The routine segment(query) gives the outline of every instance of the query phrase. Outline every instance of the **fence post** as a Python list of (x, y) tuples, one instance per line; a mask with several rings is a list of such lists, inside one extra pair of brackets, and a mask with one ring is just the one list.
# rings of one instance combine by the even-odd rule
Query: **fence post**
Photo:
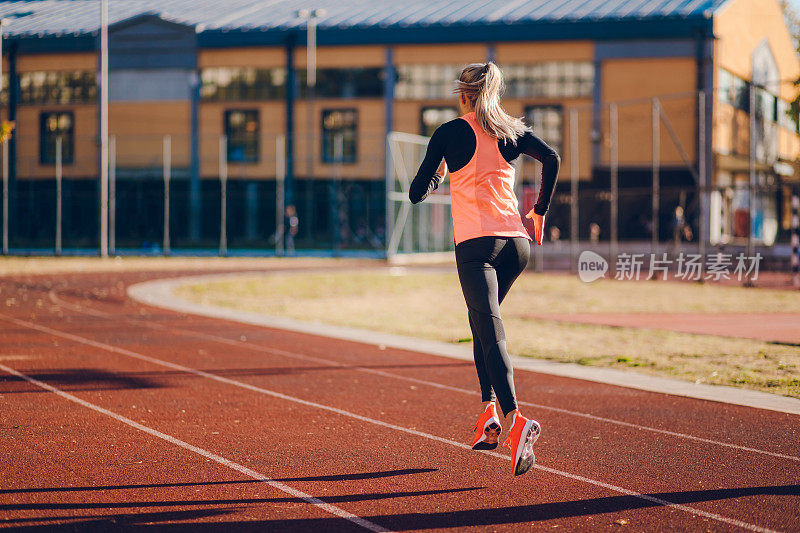
[(285, 198), (286, 157), (285, 147), (286, 137), (281, 134), (276, 137), (276, 220), (275, 251), (276, 255), (283, 255), (284, 249), (284, 236), (285, 230), (284, 226)]
[(792, 218), (791, 253), (792, 280), (794, 289), (800, 289), (800, 187), (796, 186), (793, 188), (792, 201)]
[(109, 253), (116, 256), (116, 136), (110, 136), (109, 139)]
[(334, 173), (332, 187), (333, 194), (332, 211), (332, 239), (333, 255), (337, 257), (342, 246), (342, 225), (340, 193), (341, 187), (341, 174), (343, 159), (343, 135), (340, 133), (336, 133), (333, 138), (334, 160)]
[(755, 170), (756, 132), (755, 109), (755, 87), (752, 83), (748, 85), (749, 89), (749, 133), (750, 137), (749, 150), (749, 169), (748, 192), (748, 229), (746, 253), (747, 257), (752, 257), (754, 248), (753, 229), (754, 210), (755, 204), (753, 196), (755, 192), (756, 171)]
[(579, 231), (579, 222), (578, 211), (579, 207), (578, 188), (579, 171), (578, 122), (578, 116), (577, 109), (570, 109), (570, 164), (571, 178), (570, 201), (570, 245), (571, 252), (570, 269), (573, 273), (577, 270)]
[(59, 257), (62, 253), (62, 174), (63, 170), (62, 161), (63, 154), (62, 147), (62, 138), (60, 135), (56, 138), (55, 155), (55, 170), (56, 192), (56, 217), (55, 240), (55, 255)]
[(615, 271), (617, 258), (618, 246), (618, 157), (618, 109), (616, 103), (611, 103), (609, 108), (610, 118), (610, 186), (611, 191), (610, 220), (610, 261), (615, 265), (611, 268)]
[(2, 147), (3, 156), (2, 169), (3, 191), (3, 208), (2, 231), (2, 251), (3, 255), (8, 255), (9, 251), (9, 155), (8, 140), (4, 140)]
[(227, 135), (221, 135), (219, 142), (219, 168), (220, 190), (220, 205), (221, 209), (220, 218), (220, 229), (219, 256), (227, 256), (227, 201), (226, 194), (228, 173), (227, 162)]
[(698, 157), (700, 192), (700, 211), (698, 243), (701, 260), (700, 265), (701, 279), (704, 275), (704, 270), (706, 250), (706, 236), (708, 232), (710, 212), (709, 214), (708, 197), (709, 197), (708, 184), (708, 179), (706, 165), (706, 115), (705, 111), (706, 105), (706, 95), (705, 91), (700, 91), (698, 95), (698, 125), (699, 129), (698, 142)]
[(660, 230), (659, 226), (660, 210), (660, 105), (658, 98), (652, 98), (652, 153), (653, 157), (652, 166), (652, 214), (651, 223), (652, 231), (651, 240), (652, 254), (658, 254), (659, 236)]
[(169, 233), (170, 225), (170, 191), (171, 169), (171, 135), (165, 135), (163, 141), (163, 171), (164, 193), (164, 214), (163, 237), (163, 251), (164, 255), (170, 255), (170, 237)]

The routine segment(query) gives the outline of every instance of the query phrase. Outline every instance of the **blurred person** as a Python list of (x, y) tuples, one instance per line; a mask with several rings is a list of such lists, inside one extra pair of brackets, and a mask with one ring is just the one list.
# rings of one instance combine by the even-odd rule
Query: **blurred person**
[(561, 234), (560, 230), (557, 226), (553, 226), (550, 230), (550, 238), (549, 236), (550, 241), (557, 245), (558, 245), (560, 240)]
[(523, 225), (514, 191), (514, 168), (511, 163), (523, 153), (542, 162), (542, 184), (536, 204), (526, 216), (533, 221), (535, 242), (541, 246), (544, 220), (554, 189), (561, 160), (554, 150), (532, 133), (522, 120), (508, 115), (499, 104), (503, 83), (502, 72), (493, 62), (471, 64), (464, 68), (455, 85), (462, 116), (442, 125), (433, 133), (424, 159), (410, 187), (409, 198), (416, 205), (440, 186), (449, 168), (457, 269), (467, 308), (473, 339), (473, 353), (482, 396), (481, 413), (474, 427), (473, 449), (487, 450), (496, 448), (503, 425), (497, 415), (495, 401), (499, 402), (509, 434), (504, 444), (511, 449), (515, 476), (528, 472), (535, 460), (533, 446), (541, 431), (539, 423), (522, 415), (518, 407), (513, 380), (513, 370), (506, 346), (505, 332), (500, 314), (500, 305), (514, 282), (526, 267), (530, 256), (530, 236)]
[(673, 220), (673, 252), (676, 256), (680, 251), (682, 239), (684, 239), (688, 242), (692, 240), (693, 234), (691, 227), (686, 220), (683, 207), (679, 205), (675, 208)]
[(293, 205), (288, 205), (285, 209), (284, 221), (285, 241), (285, 249), (288, 254), (294, 254), (295, 250), (295, 238), (299, 231), (299, 218), (297, 214), (296, 207)]
[(598, 244), (601, 232), (601, 229), (598, 223), (592, 222), (589, 226), (590, 242), (594, 245)]

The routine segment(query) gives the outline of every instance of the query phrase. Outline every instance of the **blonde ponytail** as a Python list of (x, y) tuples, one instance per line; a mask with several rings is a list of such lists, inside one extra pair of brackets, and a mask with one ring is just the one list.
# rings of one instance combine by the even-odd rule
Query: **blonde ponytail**
[(498, 139), (516, 144), (516, 139), (528, 130), (521, 118), (513, 117), (506, 113), (500, 103), (500, 97), (503, 91), (503, 76), (501, 70), (494, 62), (487, 63), (473, 63), (464, 68), (456, 83), (456, 92), (464, 94), (474, 107), (477, 121), (486, 133)]

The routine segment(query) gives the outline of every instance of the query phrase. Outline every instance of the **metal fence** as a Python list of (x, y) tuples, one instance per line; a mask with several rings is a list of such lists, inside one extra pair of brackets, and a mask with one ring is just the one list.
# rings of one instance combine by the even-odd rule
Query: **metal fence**
[[(777, 144), (796, 135), (793, 129), (782, 131), (763, 117), (744, 122), (744, 131), (729, 127), (724, 118), (715, 119), (717, 149), (731, 161), (724, 161), (711, 150), (711, 129), (705, 112), (711, 96), (701, 92), (612, 103), (601, 107), (574, 106), (561, 109), (561, 121), (554, 129), (544, 122), (532, 124), (534, 131), (556, 148), (563, 158), (559, 184), (548, 213), (544, 239), (548, 246), (534, 248), (534, 263), (537, 269), (575, 269), (580, 251), (593, 250), (613, 262), (623, 253), (675, 257), (684, 252), (704, 256), (724, 252), (760, 253), (776, 268), (788, 268), (792, 255), (789, 244), (792, 228), (789, 205), (797, 189), (798, 176), (781, 176), (775, 172)], [(452, 229), (441, 229), (438, 220), (449, 210), (446, 181), (426, 202), (432, 205), (409, 207), (407, 199), (409, 180), (424, 154), (425, 138), (396, 132), (388, 138), (387, 221), (390, 237), (387, 244), (388, 257), (453, 250)], [(518, 168), (517, 181), (521, 185), (520, 210), (524, 213), (533, 208), (540, 186), (540, 164), (527, 158)], [(718, 172), (713, 180), (710, 168)]]
[[(301, 134), (292, 139), (261, 134), (250, 144), (217, 135), (188, 136), (116, 135), (109, 142), (109, 250), (116, 254), (314, 254), (375, 256), (452, 251), (453, 241), (447, 183), (421, 206), (408, 205), (408, 186), (427, 145), (426, 137), (393, 132), (383, 145), (383, 132), (361, 132), (358, 139)], [(710, 95), (693, 93), (612, 103), (601, 107), (573, 106), (560, 109), (553, 124), (546, 113), (533, 114), (533, 128), (562, 154), (562, 170), (545, 229), (546, 247), (536, 247), (536, 268), (570, 269), (583, 249), (592, 249), (614, 259), (620, 252), (677, 253), (688, 249), (704, 255), (722, 248), (760, 252), (788, 265), (790, 260), (791, 196), (799, 180), (775, 174), (772, 162), (781, 130), (761, 117), (741, 123), (741, 117), (715, 118), (716, 149), (740, 167), (729, 171), (707, 164), (713, 155), (705, 112)], [(8, 143), (3, 145), (3, 253), (97, 254), (100, 238), (97, 139), (77, 136), (67, 142), (59, 138), (45, 155), (39, 138), (16, 137), (16, 159), (10, 160)], [(536, 161), (518, 159), (518, 195), (523, 213), (532, 207), (539, 189), (540, 169)], [(289, 143), (295, 155), (291, 163), (284, 157)]]
[[(192, 164), (190, 136), (112, 135), (109, 140), (108, 246), (110, 254), (238, 254), (277, 255), (310, 253), (384, 255), (385, 192), (383, 186), (383, 162), (381, 154), (360, 155), (358, 163), (350, 163), (344, 153), (346, 146), (342, 136), (332, 135), (328, 157), (295, 155), (294, 179), (287, 184), (286, 141), (283, 136), (260, 136), (256, 156), (249, 161), (237, 142), (234, 147), (225, 136), (200, 136), (198, 159)], [(8, 144), (3, 144), (3, 252), (14, 254), (97, 254), (99, 245), (100, 195), (97, 176), (96, 139), (77, 137), (66, 143), (59, 136), (49, 159), (42, 155), (41, 139), (17, 138), (17, 158), (12, 163), (8, 156)], [(295, 139), (295, 150), (320, 144), (319, 137)], [(15, 166), (16, 179), (10, 179), (10, 166)]]

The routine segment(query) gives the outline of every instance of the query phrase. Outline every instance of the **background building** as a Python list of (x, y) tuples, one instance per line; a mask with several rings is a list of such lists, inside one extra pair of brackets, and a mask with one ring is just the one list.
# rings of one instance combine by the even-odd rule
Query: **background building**
[[(601, 241), (616, 236), (622, 241), (672, 240), (678, 206), (684, 209), (694, 237), (709, 243), (744, 243), (752, 232), (756, 245), (788, 240), (788, 184), (797, 183), (798, 119), (788, 113), (800, 64), (777, 0), (700, 0), (679, 3), (662, 0), (529, 2), (479, 1), (338, 2), (319, 0), (313, 3), (187, 0), (129, 2), (110, 0), (110, 131), (113, 141), (116, 212), (113, 241), (118, 249), (159, 249), (163, 240), (164, 152), (169, 145), (170, 239), (173, 249), (215, 248), (220, 235), (220, 173), (227, 172), (227, 237), (230, 248), (272, 250), (278, 227), (276, 169), (286, 168), (285, 205), (295, 205), (300, 220), (297, 248), (384, 251), (386, 227), (386, 135), (390, 130), (429, 135), (439, 124), (458, 115), (451, 82), (466, 63), (494, 59), (506, 72), (506, 110), (525, 119), (563, 155), (562, 173), (549, 224), (567, 235), (589, 240), (592, 223), (599, 227)], [(3, 50), (3, 116), (17, 122), (9, 148), (11, 249), (52, 248), (56, 223), (56, 139), (61, 138), (63, 247), (95, 250), (98, 244), (98, 0), (40, 1), (0, 3), (0, 16), (8, 19)], [(296, 11), (308, 7), (327, 10), (318, 22), (317, 84), (312, 92), (306, 85), (306, 23)], [(523, 165), (524, 203), (532, 199), (536, 169), (530, 160)], [(573, 197), (570, 180), (580, 183)]]

